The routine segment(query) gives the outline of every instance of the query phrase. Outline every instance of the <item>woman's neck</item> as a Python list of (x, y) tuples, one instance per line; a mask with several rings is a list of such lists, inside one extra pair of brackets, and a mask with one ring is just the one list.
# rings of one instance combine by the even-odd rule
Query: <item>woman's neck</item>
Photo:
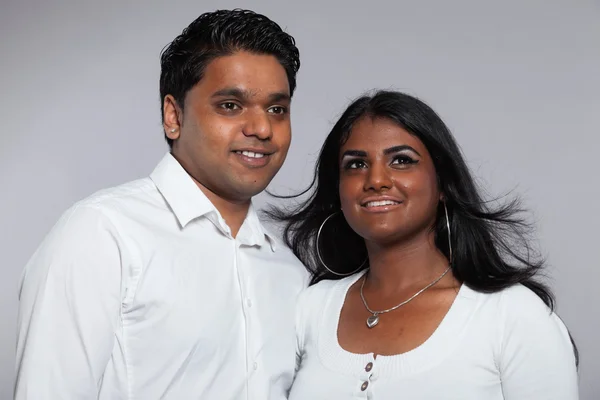
[(370, 267), (365, 285), (384, 296), (399, 292), (410, 291), (418, 287), (426, 285), (441, 275), (449, 266), (448, 260), (435, 245), (433, 232), (414, 237), (410, 241), (383, 246), (372, 243), (367, 243)]

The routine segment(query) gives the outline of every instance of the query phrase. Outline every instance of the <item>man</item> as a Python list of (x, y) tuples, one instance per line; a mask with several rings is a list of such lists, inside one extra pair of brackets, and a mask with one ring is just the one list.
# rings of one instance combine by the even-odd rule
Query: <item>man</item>
[(284, 399), (292, 382), (295, 362), (294, 307), (296, 296), (307, 282), (305, 270), (295, 257), (262, 228), (250, 199), (265, 189), (284, 161), (290, 144), (290, 103), (300, 62), (294, 39), (268, 18), (250, 11), (234, 10), (202, 14), (167, 47), (161, 57), (160, 90), (164, 131), (171, 149), (148, 178), (102, 191), (80, 202), (64, 214), (27, 265), (21, 286), (17, 359), (16, 399), (45, 399)]

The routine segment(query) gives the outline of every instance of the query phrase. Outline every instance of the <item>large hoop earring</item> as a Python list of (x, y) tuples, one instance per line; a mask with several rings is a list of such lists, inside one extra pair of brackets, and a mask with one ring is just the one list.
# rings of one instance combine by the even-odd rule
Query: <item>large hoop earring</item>
[(453, 258), (453, 252), (452, 247), (451, 232), (450, 227), (449, 216), (445, 200), (443, 203), (445, 213), (447, 230), (448, 230), (448, 236), (449, 256), (449, 262), (452, 266)]
[(328, 271), (334, 275), (343, 277), (352, 275), (361, 270), (366, 263), (368, 259), (368, 257), (364, 260), (362, 264), (355, 270), (349, 273), (340, 273), (333, 270), (328, 267), (324, 261), (321, 254), (319, 245), (321, 233), (324, 226), (326, 222), (334, 216), (340, 212), (334, 212), (325, 219), (320, 226), (317, 234), (316, 241), (316, 245), (317, 255), (320, 262), (323, 267)]

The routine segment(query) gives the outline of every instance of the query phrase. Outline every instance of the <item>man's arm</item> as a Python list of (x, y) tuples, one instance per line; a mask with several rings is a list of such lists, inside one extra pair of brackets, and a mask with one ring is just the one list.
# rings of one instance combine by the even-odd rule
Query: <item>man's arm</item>
[(38, 249), (26, 267), (21, 283), (19, 313), (16, 370), (15, 399), (95, 399), (114, 345), (115, 330), (119, 324), (121, 300), (121, 251), (118, 243), (116, 230), (102, 212), (91, 206), (76, 206), (63, 215)]

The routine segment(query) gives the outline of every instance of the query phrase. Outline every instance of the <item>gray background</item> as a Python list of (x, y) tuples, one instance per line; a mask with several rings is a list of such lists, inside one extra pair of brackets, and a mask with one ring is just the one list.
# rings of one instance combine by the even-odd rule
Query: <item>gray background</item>
[(537, 222), (539, 243), (550, 262), (549, 272), (558, 300), (558, 311), (569, 326), (581, 350), (581, 399), (600, 398), (599, 292), (600, 266), (598, 259), (599, 196), (598, 164), (600, 111), (600, 3), (580, 0), (506, 0), (499, 2), (477, 0), (429, 1), (273, 1), (235, 2), (222, 0), (184, 1), (2, 1), (0, 11), (0, 83), (1, 97), (0, 220), (1, 271), (0, 290), (0, 399), (8, 399), (12, 391), (18, 282), (25, 263), (61, 213), (75, 201), (101, 188), (147, 175), (167, 150), (162, 138), (158, 89), (159, 51), (200, 13), (218, 8), (247, 7), (271, 16), (296, 37), (303, 59), (293, 106), (293, 141), (289, 158), (270, 188), (283, 194), (308, 184), (315, 156), (330, 126), (352, 97), (374, 87), (401, 89), (419, 96), (436, 109), (453, 130), (479, 180), (494, 196), (513, 190), (522, 196)]

